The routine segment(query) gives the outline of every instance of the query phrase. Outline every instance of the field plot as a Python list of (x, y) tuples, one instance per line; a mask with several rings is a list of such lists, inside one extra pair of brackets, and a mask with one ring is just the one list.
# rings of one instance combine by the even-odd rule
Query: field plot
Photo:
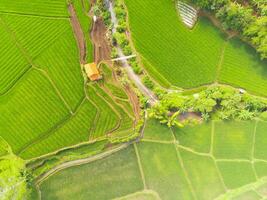
[(0, 95), (4, 93), (15, 83), (18, 78), (30, 68), (30, 64), (28, 63), (26, 59), (20, 52), (12, 38), (8, 33), (1, 22), (0, 23), (0, 38), (1, 36), (0, 45), (0, 66), (1, 64), (0, 72)]
[(223, 65), (222, 63), (219, 79), (220, 82), (247, 89), (247, 90), (256, 94), (266, 96), (267, 90), (267, 61), (261, 61), (256, 51), (251, 47), (238, 39), (234, 38), (229, 41), (226, 47), (223, 60)]
[(130, 0), (124, 0), (129, 13), (129, 22), (131, 34), (135, 47), (142, 59), (145, 68), (151, 76), (163, 86), (168, 87), (172, 85), (184, 88), (190, 88), (214, 82), (217, 82), (243, 88), (255, 94), (266, 96), (267, 90), (267, 62), (260, 60), (259, 56), (253, 48), (236, 38), (229, 39), (206, 18), (200, 17), (195, 27), (191, 30), (185, 27), (180, 18), (178, 12), (175, 8), (175, 2), (171, 0), (145, 0), (147, 1), (138, 0), (134, 1)]
[[(42, 194), (42, 199), (54, 200), (59, 199), (77, 199), (81, 200), (92, 199), (100, 200), (119, 197), (142, 190), (142, 182), (133, 146), (128, 148), (101, 160), (95, 162), (91, 164), (87, 164), (76, 167), (68, 168), (68, 169), (57, 173), (53, 176), (45, 181), (41, 186)], [(58, 189), (59, 184), (61, 189), (59, 191)]]
[(157, 80), (157, 74), (152, 72), (153, 69), (162, 75), (173, 85), (186, 88), (193, 87), (213, 82), (215, 77), (217, 66), (224, 40), (224, 39), (220, 32), (214, 28), (210, 22), (205, 18), (200, 19), (196, 28), (192, 31), (186, 28), (179, 19), (175, 6), (172, 0), (160, 0), (156, 1), (152, 0), (148, 0), (144, 1), (140, 0), (135, 1), (125, 0), (129, 13), (130, 28), (132, 33), (132, 37), (136, 48), (146, 62), (150, 63), (152, 70), (146, 69), (152, 73), (153, 77)]
[(53, 16), (62, 17), (68, 17), (67, 6), (65, 2), (66, 1), (56, 0), (36, 0), (32, 1), (24, 0), (17, 0), (13, 1), (1, 1), (0, 8), (0, 13), (10, 13), (26, 15), (48, 16), (53, 17)]
[[(120, 84), (116, 84), (112, 76), (108, 80), (93, 84), (85, 81), (79, 61), (79, 49), (70, 23), (70, 19), (67, 8), (67, 2), (58, 0), (26, 2), (25, 0), (17, 0), (9, 3), (0, 3), (0, 35), (2, 39), (0, 43), (0, 135), (10, 146), (14, 153), (25, 159), (32, 159), (46, 154), (55, 153), (59, 150), (69, 147), (75, 147), (91, 140), (104, 139), (111, 137), (112, 133), (118, 137), (125, 137), (133, 133), (135, 117), (132, 107), (126, 102), (130, 100)], [(79, 16), (88, 45), (87, 52), (88, 60), (93, 60), (93, 50), (90, 46), (89, 32), (91, 20), (84, 9), (83, 5), (90, 9), (89, 2), (85, 3), (81, 0), (76, 0), (75, 8)]]
[[(185, 131), (180, 132), (175, 129), (175, 134), (176, 140), (172, 140), (166, 139), (165, 135), (171, 134), (172, 130), (162, 128), (158, 132), (160, 125), (153, 121), (149, 121), (146, 130), (148, 134), (140, 143), (134, 144), (135, 150), (135, 154), (132, 146), (128, 147), (131, 154), (124, 158), (121, 164), (126, 166), (130, 163), (138, 161), (138, 165), (126, 172), (131, 177), (134, 172), (139, 178), (139, 184), (138, 190), (135, 184), (126, 182), (125, 189), (132, 188), (132, 193), (129, 193), (118, 199), (167, 199), (178, 200), (182, 199), (189, 200), (211, 200), (215, 199), (219, 200), (252, 199), (264, 199), (261, 197), (267, 197), (267, 160), (264, 159), (258, 160), (251, 154), (251, 160), (243, 158), (234, 158), (239, 150), (242, 156), (244, 145), (251, 150), (250, 142), (240, 143), (240, 141), (246, 141), (249, 134), (257, 134), (256, 129), (259, 124), (255, 123), (235, 122), (221, 124), (217, 122), (213, 122), (213, 124), (204, 124), (200, 126), (190, 127), (186, 127)], [(41, 194), (46, 195), (67, 194), (68, 188), (57, 187), (59, 178), (63, 183), (68, 181), (69, 177), (70, 169), (51, 176), (41, 184)], [(99, 189), (96, 193), (96, 188), (104, 188), (107, 183), (106, 179), (100, 180), (102, 176), (109, 176), (113, 177), (113, 172), (118, 168), (115, 166), (110, 166), (109, 170), (105, 175), (101, 174), (99, 178), (91, 185), (87, 182), (87, 190), (81, 188), (77, 190), (77, 194), (95, 191), (96, 196), (103, 190)], [(224, 154), (224, 158), (219, 158), (211, 151), (206, 151), (215, 148), (215, 134), (221, 134), (220, 138), (224, 138), (223, 144), (219, 144), (222, 149), (223, 145), (231, 149), (234, 156), (230, 153)], [(91, 168), (102, 167), (102, 162), (108, 162), (104, 159), (85, 165)], [(236, 133), (237, 128), (241, 130), (235, 144), (227, 131), (233, 129), (232, 134)], [(82, 174), (85, 173), (81, 166), (71, 168), (74, 170)], [(88, 169), (86, 172), (91, 176), (95, 174), (95, 169)], [(113, 194), (102, 196), (102, 199), (110, 199), (114, 198)], [(208, 143), (202, 142), (198, 143), (197, 140), (205, 141), (205, 139), (211, 141)], [(185, 137), (190, 137), (193, 142), (189, 143)], [(155, 138), (151, 137), (153, 129), (155, 132)], [(115, 177), (115, 183), (124, 185), (124, 182), (118, 183)], [(225, 131), (217, 131), (223, 127)], [(136, 173), (138, 167), (141, 174)], [(144, 194), (152, 194), (146, 197)], [(66, 200), (71, 199), (65, 196)], [(47, 189), (49, 184), (51, 189)], [(69, 185), (69, 190), (73, 187)], [(121, 154), (125, 153), (124, 149)], [(42, 199), (46, 199), (45, 195)], [(201, 136), (196, 135), (201, 134)]]

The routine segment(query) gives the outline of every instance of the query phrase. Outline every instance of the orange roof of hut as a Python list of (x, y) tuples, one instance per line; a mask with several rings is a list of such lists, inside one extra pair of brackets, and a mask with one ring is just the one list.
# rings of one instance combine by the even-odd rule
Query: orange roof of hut
[(88, 77), (88, 79), (89, 77), (91, 81), (95, 81), (101, 79), (102, 77), (98, 69), (97, 70), (97, 66), (96, 63), (88, 63), (90, 64), (85, 64), (84, 67), (86, 73)]

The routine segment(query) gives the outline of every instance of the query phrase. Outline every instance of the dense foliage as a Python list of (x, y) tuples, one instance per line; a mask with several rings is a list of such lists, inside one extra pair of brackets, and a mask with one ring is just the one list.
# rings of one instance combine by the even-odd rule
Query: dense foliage
[(193, 112), (201, 114), (203, 120), (215, 119), (228, 120), (234, 119), (243, 120), (251, 120), (257, 117), (262, 113), (267, 110), (267, 101), (250, 95), (241, 91), (233, 89), (229, 87), (216, 86), (212, 86), (196, 94), (188, 96), (184, 96), (179, 93), (170, 93), (163, 95), (161, 101), (153, 107), (150, 111), (150, 117), (158, 119), (162, 122), (160, 123), (165, 123), (169, 126), (175, 125), (177, 122), (177, 116), (182, 113)]
[(203, 9), (214, 12), (218, 18), (222, 21), (222, 24), (225, 29), (229, 29), (234, 30), (240, 32), (245, 39), (249, 41), (252, 45), (256, 47), (257, 51), (261, 54), (262, 59), (267, 58), (267, 5), (266, 1), (255, 0), (251, 0), (247, 3), (243, 1), (219, 0), (192, 0), (190, 1)]

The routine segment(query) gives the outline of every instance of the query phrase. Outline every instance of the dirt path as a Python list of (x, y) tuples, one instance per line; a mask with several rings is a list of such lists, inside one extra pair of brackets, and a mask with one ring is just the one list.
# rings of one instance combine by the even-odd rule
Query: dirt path
[(132, 87), (126, 86), (125, 89), (126, 92), (129, 97), (130, 102), (133, 108), (133, 111), (135, 115), (135, 119), (137, 120), (140, 119), (140, 113), (141, 111), (138, 97), (137, 96), (133, 90), (130, 88)]
[(50, 176), (61, 170), (71, 167), (80, 165), (89, 163), (106, 157), (123, 149), (129, 146), (132, 143), (125, 143), (116, 148), (110, 150), (87, 158), (75, 160), (63, 163), (53, 168), (46, 173), (39, 177), (36, 181), (36, 185), (39, 185), (46, 179)]
[(107, 40), (105, 39), (106, 37), (107, 30), (103, 21), (101, 18), (98, 18), (93, 24), (92, 29), (90, 34), (94, 47), (94, 60), (97, 64), (98, 63), (105, 60), (106, 61), (110, 60), (111, 59), (110, 54), (111, 56), (111, 48), (109, 45)]
[(74, 8), (72, 4), (70, 4), (69, 3), (68, 8), (70, 15), (70, 20), (76, 40), (78, 44), (80, 56), (80, 63), (84, 64), (86, 61), (86, 47), (84, 35), (80, 24), (78, 19)]

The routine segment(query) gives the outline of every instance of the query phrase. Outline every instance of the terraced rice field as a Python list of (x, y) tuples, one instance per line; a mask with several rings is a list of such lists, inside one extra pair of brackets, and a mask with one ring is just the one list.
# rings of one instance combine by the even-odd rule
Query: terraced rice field
[(140, 0), (134, 1), (128, 0), (124, 0), (128, 11), (131, 34), (135, 47), (140, 56), (147, 71), (153, 78), (163, 86), (168, 87), (174, 86), (182, 88), (192, 88), (211, 83), (218, 82), (244, 88), (249, 91), (258, 95), (266, 96), (267, 92), (266, 86), (267, 82), (267, 61), (260, 61), (259, 57), (253, 48), (235, 38), (229, 39), (205, 17), (200, 17), (195, 27), (190, 31), (182, 22), (175, 7), (175, 2), (171, 0), (160, 0), (156, 1), (150, 0), (144, 1)]
[[(139, 143), (132, 145), (127, 148), (116, 153), (109, 157), (77, 167), (73, 167), (61, 171), (53, 175), (44, 181), (40, 186), (42, 199), (72, 199), (72, 194), (68, 193), (74, 185), (69, 183), (84, 183), (75, 189), (80, 199), (86, 199), (86, 196), (94, 195), (94, 199), (141, 199), (197, 199), (201, 200), (218, 199), (265, 199), (267, 195), (266, 191), (267, 187), (267, 159), (264, 155), (263, 151), (267, 152), (266, 145), (267, 138), (265, 132), (267, 126), (267, 122), (224, 122), (214, 121), (210, 123), (191, 127), (190, 125), (184, 129), (169, 129), (153, 121), (149, 121), (146, 127), (144, 139)], [(99, 171), (101, 171), (100, 179), (92, 179), (97, 174), (99, 175)], [(117, 177), (113, 177), (115, 170), (120, 170)], [(136, 177), (135, 182), (132, 182), (134, 173)], [(124, 157), (123, 165), (120, 160), (123, 156)], [(63, 188), (57, 185), (65, 184)], [(112, 187), (112, 193), (108, 190)], [(105, 194), (102, 193), (105, 187)], [(94, 183), (98, 183), (93, 185), (91, 179)], [(112, 176), (110, 179), (105, 178)]]
[[(79, 50), (71, 25), (66, 2), (54, 0), (48, 2), (38, 1), (31, 3), (22, 0), (0, 4), (0, 36), (4, 39), (0, 41), (0, 121), (0, 135), (10, 146), (14, 153), (25, 159), (30, 159), (50, 153), (56, 152), (60, 149), (97, 139), (111, 137), (107, 134), (125, 131), (121, 136), (133, 133), (134, 120), (133, 111), (128, 105), (117, 102), (118, 98), (129, 102), (128, 96), (123, 92), (123, 88), (111, 76), (106, 80), (107, 88), (103, 83), (89, 84), (85, 82), (79, 60)], [(90, 17), (86, 16), (88, 23), (84, 31), (89, 40)], [(81, 5), (76, 9), (83, 9), (81, 0), (77, 0), (74, 5)], [(87, 48), (88, 55), (92, 61), (92, 48)], [(86, 11), (77, 10), (81, 13)], [(86, 10), (90, 9), (88, 4)], [(86, 21), (81, 24), (85, 25)]]

